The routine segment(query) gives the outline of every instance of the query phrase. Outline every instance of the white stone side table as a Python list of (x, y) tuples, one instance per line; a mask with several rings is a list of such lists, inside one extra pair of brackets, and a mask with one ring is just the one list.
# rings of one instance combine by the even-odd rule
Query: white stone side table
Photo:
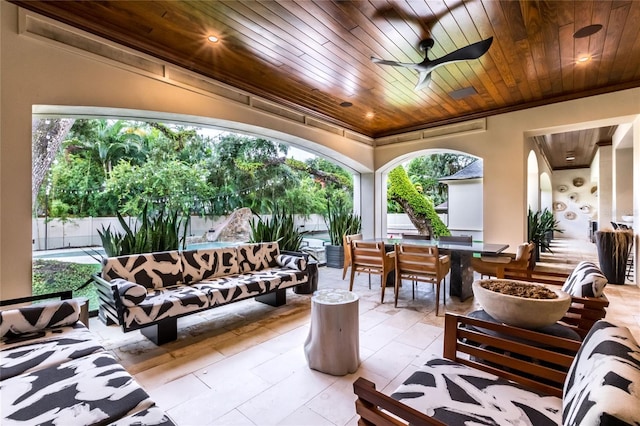
[(359, 323), (358, 296), (354, 293), (347, 290), (337, 289), (324, 289), (314, 292), (311, 301), (311, 326), (304, 347), (306, 359), (310, 368), (329, 374), (339, 376), (356, 372), (360, 364), (359, 351)]

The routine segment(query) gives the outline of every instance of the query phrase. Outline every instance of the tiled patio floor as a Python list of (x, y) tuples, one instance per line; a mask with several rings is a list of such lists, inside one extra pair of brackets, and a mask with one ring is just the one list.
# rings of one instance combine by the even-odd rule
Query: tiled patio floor
[[(363, 376), (375, 382), (378, 388), (388, 392), (393, 390), (432, 354), (441, 355), (443, 316), (435, 317), (434, 295), (431, 286), (422, 285), (412, 301), (410, 285), (403, 287), (397, 309), (393, 305), (393, 290), (388, 288), (384, 304), (380, 304), (379, 277), (372, 277), (372, 290), (368, 288), (367, 275), (359, 275), (353, 290), (359, 295), (360, 347), (361, 366), (356, 373), (341, 377), (335, 377), (309, 369), (304, 356), (303, 346), (309, 329), (310, 296), (288, 293), (287, 305), (276, 309), (250, 299), (179, 320), (179, 340), (158, 348), (136, 332), (124, 334), (118, 327), (106, 327), (95, 318), (91, 319), (91, 330), (101, 338), (105, 346), (114, 353), (161, 407), (180, 425), (357, 425), (352, 384), (357, 377)], [(605, 291), (611, 303), (607, 316), (608, 320), (631, 328), (636, 338), (640, 341), (640, 289), (634, 285), (608, 285)], [(580, 260), (594, 257), (594, 249), (591, 243), (576, 244), (568, 241), (556, 241), (553, 258), (545, 253), (541, 261), (554, 267), (570, 267)], [(319, 288), (348, 288), (348, 280), (341, 280), (342, 270), (322, 267), (320, 271)], [(465, 313), (477, 308), (472, 299), (462, 303), (447, 296), (446, 311)]]

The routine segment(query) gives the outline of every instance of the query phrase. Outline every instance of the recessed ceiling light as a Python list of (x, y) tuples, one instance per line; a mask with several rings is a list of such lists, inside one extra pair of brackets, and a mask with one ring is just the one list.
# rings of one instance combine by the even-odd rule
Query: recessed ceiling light
[(576, 38), (582, 38), (587, 37), (596, 33), (602, 29), (602, 25), (598, 24), (594, 24), (594, 25), (585, 26), (574, 33), (573, 37)]
[(370, 119), (371, 119), (376, 115), (372, 112), (367, 112), (365, 116), (365, 118)]
[(579, 63), (584, 63), (588, 62), (593, 58), (589, 55), (584, 55), (580, 57), (579, 57), (576, 62)]
[(207, 37), (208, 41), (212, 42), (213, 43), (217, 43), (219, 40), (219, 38), (213, 35), (211, 35)]
[(340, 103), (340, 106), (345, 107), (351, 107), (353, 104), (351, 102), (345, 101)]

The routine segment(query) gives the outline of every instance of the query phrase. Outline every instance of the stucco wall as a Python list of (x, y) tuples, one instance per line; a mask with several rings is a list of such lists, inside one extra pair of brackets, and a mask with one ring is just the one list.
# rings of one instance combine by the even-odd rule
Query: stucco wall
[[(597, 190), (597, 182), (591, 182), (591, 176), (590, 169), (578, 169), (555, 171), (553, 178), (553, 189), (554, 215), (559, 224), (559, 228), (563, 230), (562, 237), (578, 239), (586, 241), (589, 236), (589, 226), (590, 220), (598, 218), (598, 199), (595, 190)], [(575, 180), (581, 178), (581, 183)], [(574, 181), (579, 185), (575, 186)]]
[[(449, 193), (448, 207), (449, 209), (449, 221), (448, 226), (454, 235), (461, 234), (472, 234), (466, 231), (482, 231), (483, 227), (483, 200), (482, 179), (471, 179), (473, 180), (448, 181)], [(483, 234), (475, 232), (474, 237)]]

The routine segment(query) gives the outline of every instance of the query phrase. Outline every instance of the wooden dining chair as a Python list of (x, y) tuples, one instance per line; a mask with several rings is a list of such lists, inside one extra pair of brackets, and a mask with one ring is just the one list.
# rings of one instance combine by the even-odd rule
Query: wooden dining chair
[[(351, 241), (360, 240), (364, 239), (362, 234), (353, 234), (349, 235), (343, 235), (344, 258), (343, 269), (343, 274), (342, 279), (344, 280), (346, 276), (348, 270), (351, 265), (352, 256), (351, 253)], [(371, 276), (369, 273), (369, 289), (371, 289)]]
[[(440, 255), (437, 246), (423, 246), (403, 244), (396, 244), (394, 252), (395, 254), (395, 306), (397, 307), (399, 288), (403, 279), (411, 280), (415, 283), (412, 286), (413, 297), (415, 300), (415, 285), (420, 282), (430, 283), (435, 286), (436, 317), (439, 313), (439, 306), (440, 284), (449, 272), (450, 268), (450, 259), (448, 255)], [(443, 306), (446, 306), (446, 295), (443, 291)]]
[(366, 242), (354, 239), (351, 243), (351, 259), (350, 290), (352, 292), (355, 273), (360, 272), (377, 275), (381, 275), (381, 303), (384, 303), (384, 298), (386, 286), (386, 278), (388, 274), (394, 270), (394, 252), (386, 253), (384, 242)]
[(508, 267), (512, 274), (517, 273), (525, 278), (536, 264), (532, 260), (534, 255), (535, 247), (535, 243), (523, 243), (518, 246), (515, 258), (508, 256), (482, 256), (479, 258), (473, 258), (471, 263), (473, 270), (482, 276), (502, 278), (504, 275), (504, 269)]

